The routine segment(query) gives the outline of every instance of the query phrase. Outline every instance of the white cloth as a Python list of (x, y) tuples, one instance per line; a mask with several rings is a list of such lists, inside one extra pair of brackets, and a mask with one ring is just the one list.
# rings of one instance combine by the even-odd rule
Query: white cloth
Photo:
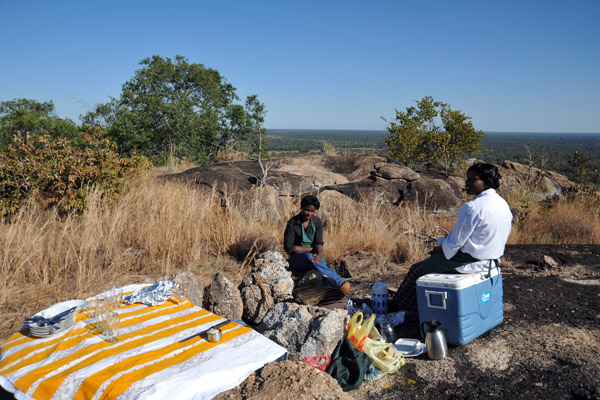
[[(108, 343), (95, 331), (94, 322), (81, 312), (77, 316), (78, 322), (62, 336), (40, 339), (16, 333), (0, 347), (0, 386), (20, 400), (31, 400), (37, 390), (36, 399), (70, 399), (80, 390), (87, 390), (86, 397), (92, 400), (116, 393), (114, 385), (121, 386), (119, 399), (209, 399), (238, 385), (253, 372), (268, 363), (286, 357), (287, 350), (253, 330), (234, 322), (222, 327), (223, 337), (219, 343), (208, 345), (206, 338), (199, 336), (186, 340), (224, 319), (184, 300), (180, 302), (170, 302), (151, 307), (141, 304), (123, 306), (118, 310), (121, 323), (120, 339), (115, 343)], [(123, 292), (132, 292), (144, 286), (131, 285), (123, 288)], [(38, 371), (52, 362), (54, 370), (43, 374)], [(18, 387), (13, 386), (20, 380), (24, 382)], [(134, 379), (127, 379), (127, 375), (138, 376)], [(47, 353), (42, 360), (40, 351)], [(93, 380), (91, 376), (103, 376)], [(65, 372), (64, 380), (59, 377)]]
[[(505, 246), (511, 231), (512, 214), (506, 201), (492, 189), (487, 189), (482, 192), (473, 200), (464, 204), (460, 207), (458, 217), (453, 229), (441, 245), (445, 256), (448, 260), (457, 254), (459, 250), (481, 260), (491, 260), (500, 258), (504, 253)], [(485, 271), (489, 265), (489, 261), (482, 261), (457, 268), (459, 272), (465, 273)]]

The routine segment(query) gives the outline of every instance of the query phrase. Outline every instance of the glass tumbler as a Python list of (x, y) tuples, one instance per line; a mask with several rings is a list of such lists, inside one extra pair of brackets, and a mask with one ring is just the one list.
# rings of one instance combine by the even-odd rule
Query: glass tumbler
[(394, 327), (389, 323), (382, 323), (381, 326), (381, 334), (385, 343), (394, 343), (395, 341), (395, 336)]
[(120, 325), (120, 320), (117, 311), (110, 311), (105, 314), (103, 321), (103, 332), (106, 341), (110, 343), (117, 342), (119, 333)]

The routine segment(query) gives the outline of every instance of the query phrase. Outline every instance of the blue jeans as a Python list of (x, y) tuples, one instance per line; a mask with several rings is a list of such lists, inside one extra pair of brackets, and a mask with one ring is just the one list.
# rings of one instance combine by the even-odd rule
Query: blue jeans
[(291, 254), (289, 260), (290, 268), (305, 272), (310, 270), (311, 268), (315, 268), (320, 274), (326, 277), (335, 281), (338, 286), (341, 286), (345, 281), (345, 279), (340, 277), (337, 273), (321, 262), (315, 263), (312, 262), (313, 254), (305, 252), (296, 252), (298, 253)]

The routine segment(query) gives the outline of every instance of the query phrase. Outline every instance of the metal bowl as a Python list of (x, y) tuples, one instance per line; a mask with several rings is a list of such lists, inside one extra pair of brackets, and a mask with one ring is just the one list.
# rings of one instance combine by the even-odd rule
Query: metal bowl
[(208, 335), (208, 341), (211, 342), (218, 342), (221, 340), (222, 332), (220, 329), (216, 328), (211, 328), (213, 329), (209, 329), (207, 333)]

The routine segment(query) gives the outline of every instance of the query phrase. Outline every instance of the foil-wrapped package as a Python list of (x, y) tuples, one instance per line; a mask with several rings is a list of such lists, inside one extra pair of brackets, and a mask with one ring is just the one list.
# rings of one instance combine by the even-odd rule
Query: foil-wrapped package
[(179, 302), (181, 299), (179, 285), (172, 281), (159, 281), (159, 282), (148, 287), (139, 290), (126, 297), (124, 300), (125, 304), (142, 303), (149, 306), (154, 306), (162, 304), (170, 298), (176, 298)]
[[(391, 325), (398, 325), (404, 323), (405, 311), (399, 311), (391, 313), (383, 314), (379, 314), (376, 316), (375, 323), (380, 325), (384, 323), (388, 323)], [(364, 302), (359, 309), (351, 300), (347, 299), (344, 305), (346, 309), (350, 316), (354, 315), (358, 311), (362, 312), (364, 320), (368, 320), (373, 312), (373, 310)]]
[(375, 320), (376, 324), (380, 324), (388, 323), (393, 326), (395, 325), (399, 325), (403, 323), (404, 323), (405, 313), (405, 311), (397, 311), (399, 312), (390, 313), (386, 314), (378, 315)]

